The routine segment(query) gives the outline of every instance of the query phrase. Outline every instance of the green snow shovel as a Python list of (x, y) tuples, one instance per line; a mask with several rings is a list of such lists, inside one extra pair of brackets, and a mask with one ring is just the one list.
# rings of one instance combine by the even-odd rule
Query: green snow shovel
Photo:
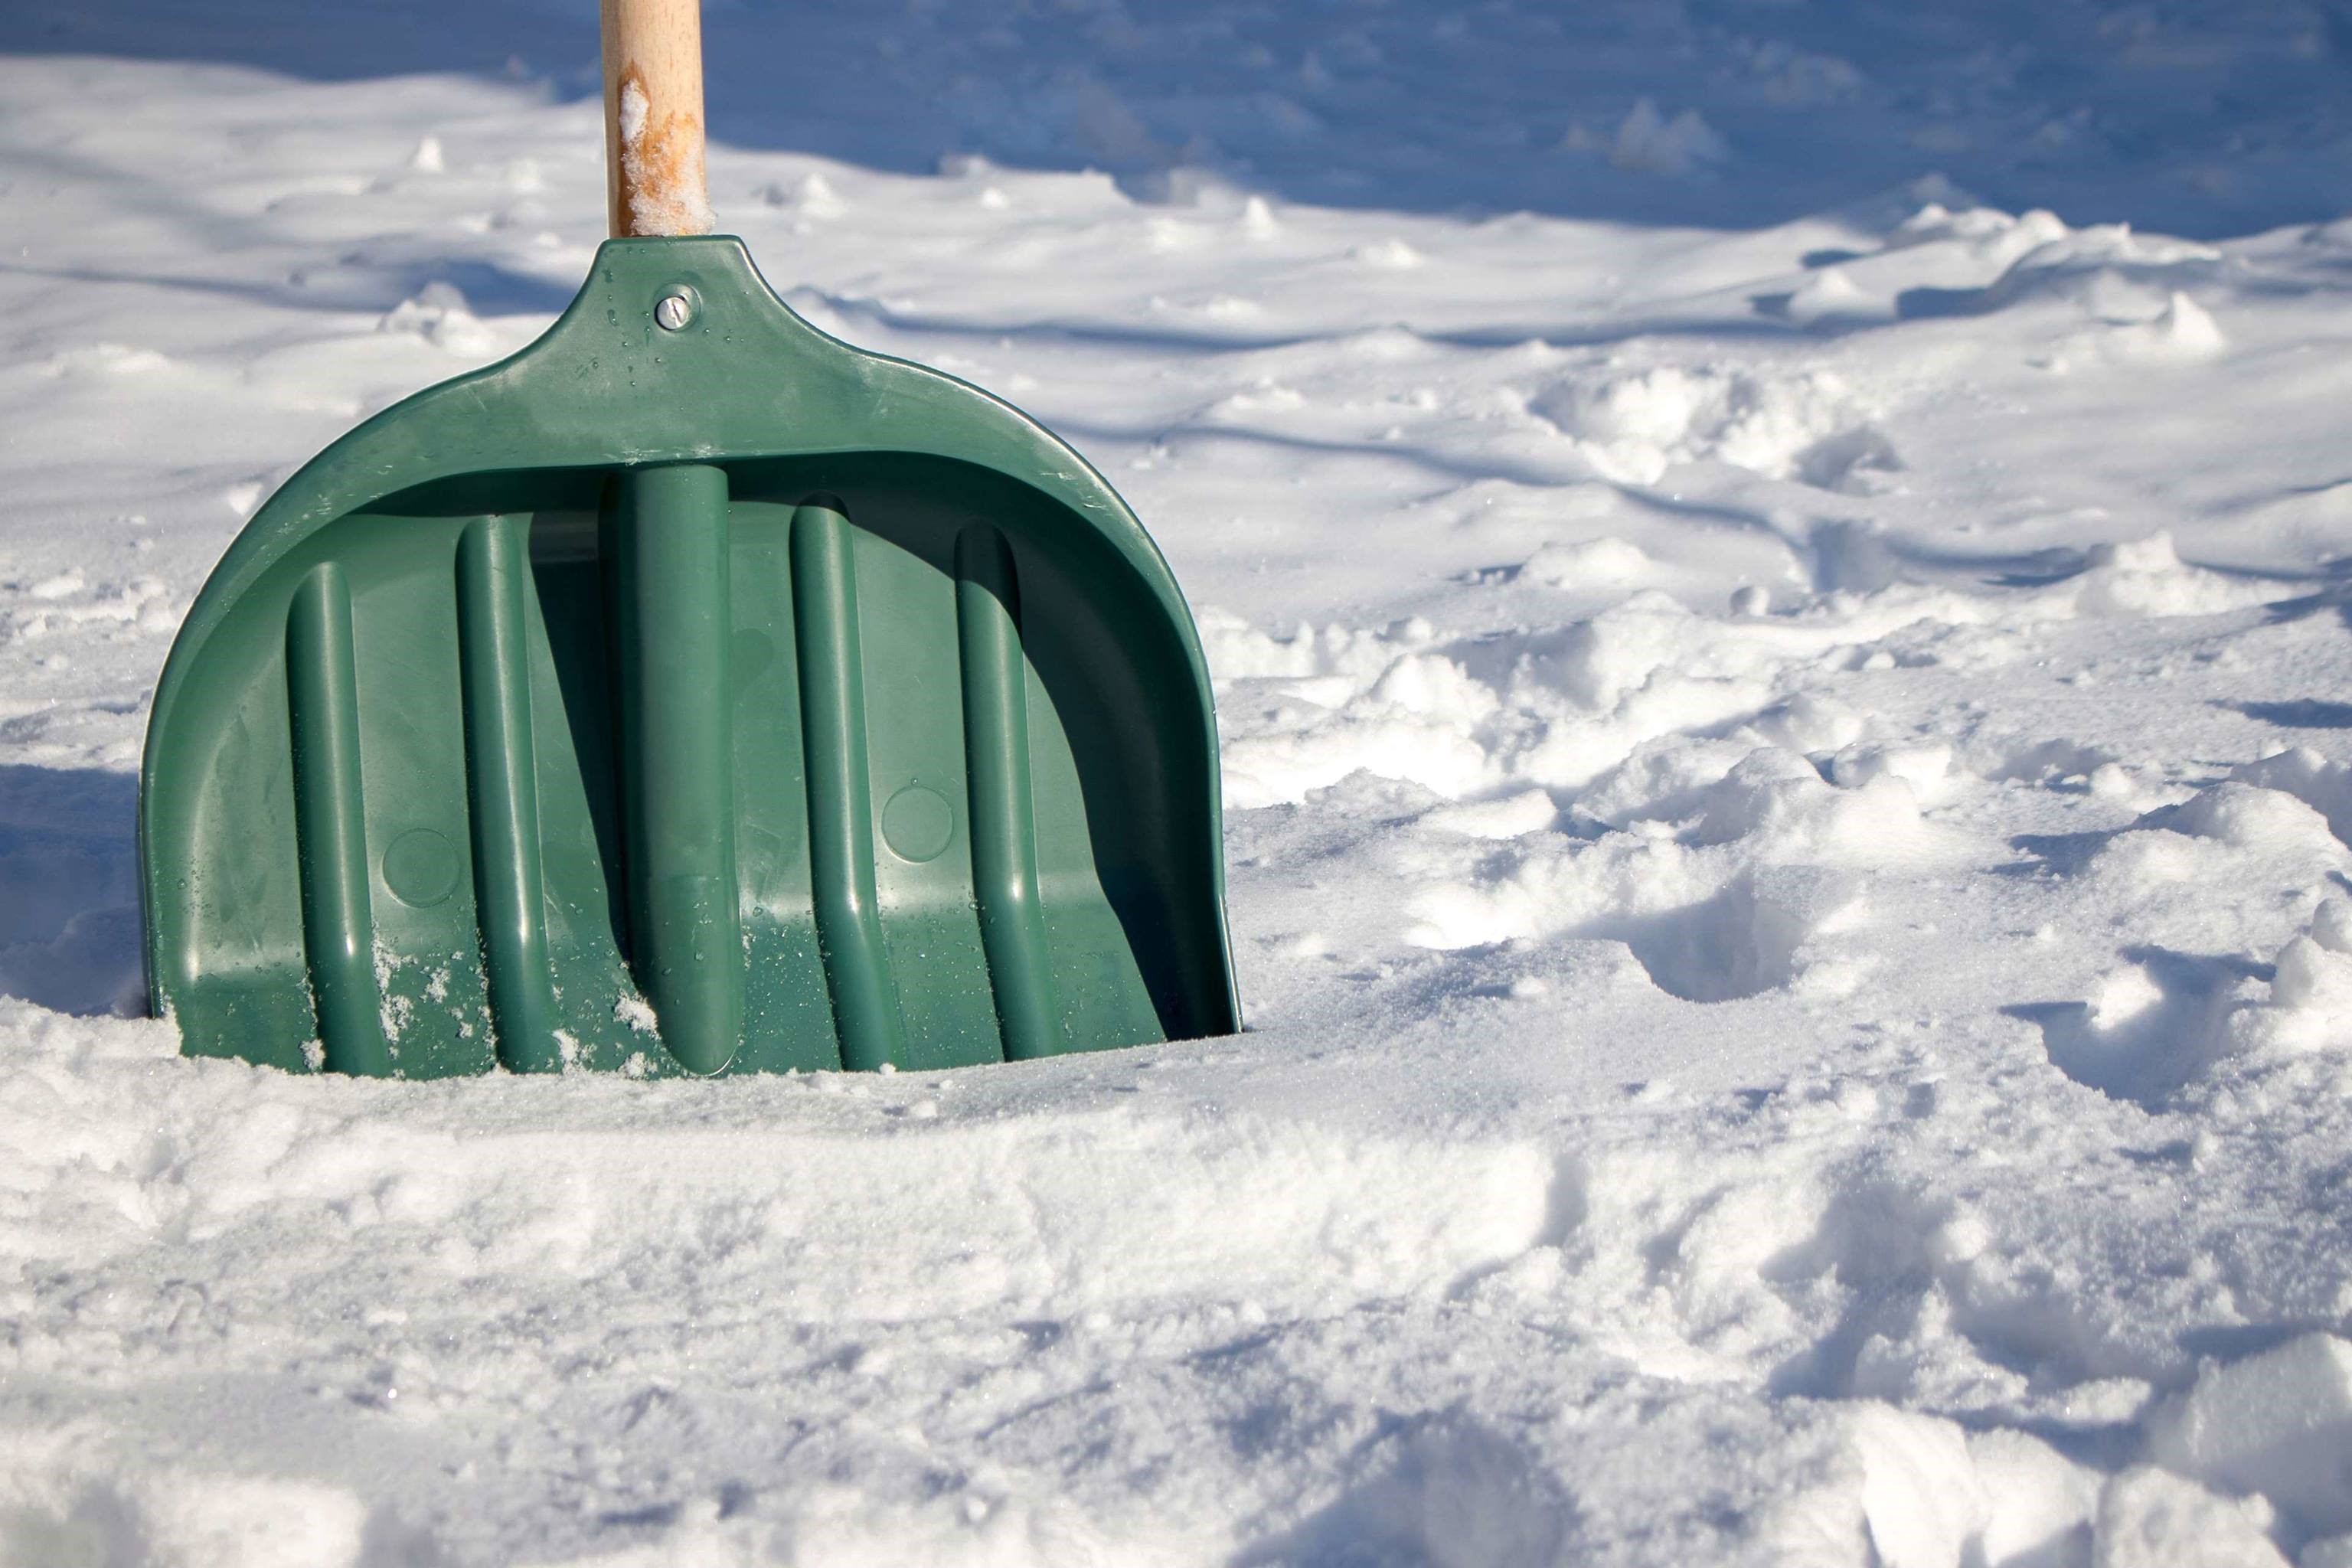
[(240, 1057), (289, 1068), (410, 1077), (583, 1067), (642, 1073), (944, 1067), (1232, 1032), (1240, 1026), (1223, 910), (1216, 737), (1203, 659), (1178, 586), (1132, 512), (1073, 450), (1014, 408), (934, 370), (856, 350), (816, 331), (773, 296), (736, 238), (701, 237), (703, 129), (695, 0), (604, 0), (612, 230), (585, 287), (544, 337), (510, 359), (415, 395), (338, 440), (278, 489), (233, 543), (188, 613), (155, 693), (142, 777), (140, 827), (149, 996), (192, 1054)]

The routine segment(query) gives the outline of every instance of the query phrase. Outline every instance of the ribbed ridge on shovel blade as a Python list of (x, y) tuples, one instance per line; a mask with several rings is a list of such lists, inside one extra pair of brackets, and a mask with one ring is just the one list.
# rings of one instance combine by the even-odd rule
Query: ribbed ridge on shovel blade
[(820, 496), (797, 508), (791, 522), (790, 553), (802, 705), (814, 917), (844, 1067), (869, 1071), (905, 1058), (904, 1030), (879, 917), (856, 580), (848, 521), (833, 498)]
[(606, 531), (617, 549), (612, 577), (623, 736), (623, 791), (631, 950), (638, 984), (653, 1007), (663, 1044), (689, 1071), (704, 1075), (723, 1069), (740, 1047), (745, 984), (733, 795), (730, 588), (730, 535), (728, 476), (715, 466), (678, 465), (624, 471), (614, 480)]
[(529, 676), (529, 646), (523, 596), (528, 577), (525, 517), (492, 516), (468, 523), (459, 541), (457, 561), (460, 665), (476, 906), (499, 1060), (512, 1071), (561, 1069), (547, 939), (540, 808)]
[(958, 536), (955, 557), (957, 621), (970, 799), (970, 827), (974, 893), (1005, 1058), (1023, 1059), (1053, 1054), (1063, 1047), (1039, 886), (1018, 581), (1010, 544), (996, 528), (974, 523)]
[(391, 1068), (375, 971), (357, 710), (357, 686), (351, 595), (341, 567), (331, 562), (314, 566), (295, 589), (288, 616), (286, 656), (297, 840), (306, 958), (323, 1060), (330, 1071), (382, 1075)]

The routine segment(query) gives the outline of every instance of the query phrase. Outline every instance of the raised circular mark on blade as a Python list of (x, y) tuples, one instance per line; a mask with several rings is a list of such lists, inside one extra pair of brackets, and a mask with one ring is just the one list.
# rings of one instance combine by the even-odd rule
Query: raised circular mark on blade
[(926, 863), (941, 854), (952, 839), (955, 819), (952, 805), (940, 794), (917, 783), (897, 792), (885, 805), (882, 823), (883, 835), (889, 847), (901, 858), (912, 863)]
[(436, 906), (449, 898), (458, 883), (459, 861), (451, 840), (435, 830), (419, 827), (400, 835), (384, 852), (382, 868), (384, 884), (403, 903), (418, 908)]

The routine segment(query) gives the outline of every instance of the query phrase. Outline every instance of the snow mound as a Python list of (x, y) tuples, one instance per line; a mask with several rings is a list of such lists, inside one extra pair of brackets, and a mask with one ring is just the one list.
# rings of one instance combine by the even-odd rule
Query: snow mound
[(1619, 168), (1633, 172), (1684, 176), (1729, 159), (1730, 147), (1696, 109), (1685, 109), (1669, 118), (1648, 97), (1638, 100), (1618, 127), (1610, 153), (1610, 161)]
[(1580, 376), (1539, 393), (1529, 400), (1528, 408), (1560, 428), (1602, 477), (1626, 483), (1654, 485), (1677, 465), (1714, 459), (1770, 478), (1791, 479), (1833, 489), (1864, 484), (1869, 476), (1900, 469), (1892, 447), (1870, 425), (1842, 381), (1827, 373), (1769, 379), (1740, 371), (1704, 366), (1649, 369), (1595, 383)]
[(2314, 1332), (2243, 1361), (2203, 1368), (2193, 1386), (2150, 1422), (2148, 1453), (2155, 1462), (2229, 1493), (2258, 1493), (2309, 1537), (2352, 1531), (2352, 1341)]

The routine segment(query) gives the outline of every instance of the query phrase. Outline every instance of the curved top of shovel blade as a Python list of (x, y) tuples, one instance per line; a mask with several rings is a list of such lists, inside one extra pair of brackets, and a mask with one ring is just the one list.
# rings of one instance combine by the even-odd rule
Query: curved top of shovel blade
[[(288, 480), (234, 541), (189, 612), (157, 688), (142, 771), (140, 819), (150, 996), (194, 1052), (408, 1076), (555, 1065), (705, 1071), (858, 1065), (944, 1066), (1237, 1029), (1224, 921), (1214, 723), (1207, 672), (1185, 603), (1153, 542), (1100, 475), (1026, 415), (950, 375), (840, 343), (789, 310), (733, 237), (608, 241), (582, 291), (543, 337), (509, 359), (420, 393), (354, 428)], [(706, 924), (684, 979), (661, 945), (644, 803), (671, 786), (646, 775), (645, 714), (671, 708), (657, 681), (704, 678), (723, 755), (679, 761), (670, 773), (719, 775), (725, 879), (687, 903)], [(686, 676), (635, 584), (660, 574), (642, 553), (701, 529), (716, 542), (717, 653)], [(740, 1026), (740, 1049), (677, 1044), (698, 985)], [(709, 480), (648, 488), (629, 478), (684, 465)]]
[[(179, 634), (184, 645), (259, 572), (315, 528), (390, 494), (438, 479), (498, 470), (645, 465), (877, 450), (929, 454), (990, 468), (1045, 492), (1093, 524), (1152, 586), (1193, 647), (1204, 703), (1211, 690), (1187, 607), (1162, 555), (1124, 500), (1082, 457), (1022, 410), (943, 371), (854, 347), (821, 331), (789, 309), (762, 279), (738, 237), (614, 239), (602, 244), (586, 284), (543, 336), (507, 359), (424, 390), (379, 413), (323, 450), (268, 500), (215, 566)], [(656, 324), (662, 300), (685, 298), (691, 316), (677, 331)], [(176, 644), (164, 685), (183, 660)]]

